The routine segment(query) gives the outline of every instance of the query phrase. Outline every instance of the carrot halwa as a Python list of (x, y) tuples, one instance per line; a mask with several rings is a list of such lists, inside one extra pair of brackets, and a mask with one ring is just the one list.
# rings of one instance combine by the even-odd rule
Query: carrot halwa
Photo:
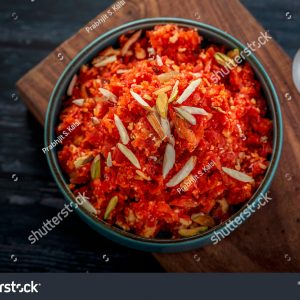
[[(203, 39), (195, 29), (178, 27), (170, 24), (156, 26), (153, 30), (132, 32), (121, 36), (117, 48), (109, 47), (98, 54), (91, 63), (83, 66), (70, 82), (56, 131), (59, 135), (75, 123), (80, 123), (63, 141), (58, 153), (59, 163), (70, 180), (70, 188), (75, 194), (84, 193), (97, 211), (97, 217), (108, 223), (146, 238), (191, 236), (205, 231), (229, 218), (239, 205), (250, 199), (260, 184), (269, 165), (268, 159), (272, 151), (272, 122), (267, 116), (267, 105), (258, 82), (250, 65), (246, 62), (237, 65), (232, 59), (239, 53), (238, 48), (227, 52), (224, 46), (205, 43), (205, 47), (201, 47)], [(215, 76), (225, 69), (229, 70), (225, 76)], [(227, 68), (228, 61), (232, 63), (231, 68)]]

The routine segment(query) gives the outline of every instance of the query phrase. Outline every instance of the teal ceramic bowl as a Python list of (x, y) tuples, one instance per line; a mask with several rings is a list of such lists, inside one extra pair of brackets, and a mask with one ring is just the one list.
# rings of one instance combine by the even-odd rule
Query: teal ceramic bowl
[[(68, 65), (60, 77), (52, 93), (47, 111), (45, 123), (45, 134), (44, 138), (45, 146), (50, 145), (55, 139), (55, 129), (61, 107), (61, 100), (65, 93), (71, 79), (75, 73), (79, 70), (80, 66), (88, 62), (101, 50), (108, 46), (116, 44), (118, 37), (128, 31), (142, 29), (150, 29), (159, 24), (174, 23), (180, 26), (197, 28), (200, 34), (206, 39), (212, 42), (225, 45), (229, 48), (234, 48), (245, 49), (244, 45), (226, 32), (206, 24), (185, 19), (171, 18), (154, 18), (150, 19), (142, 19), (124, 25), (114, 29), (100, 36), (82, 50)], [(182, 238), (173, 240), (169, 239), (146, 239), (113, 227), (98, 219), (80, 207), (76, 209), (80, 217), (95, 230), (104, 236), (116, 242), (126, 246), (146, 251), (159, 252), (172, 252), (183, 251), (201, 247), (205, 245), (213, 243), (217, 236), (224, 235), (224, 230), (227, 225), (223, 223), (202, 234), (197, 235), (187, 238)], [(275, 173), (280, 157), (281, 152), (283, 135), (282, 130), (282, 119), (278, 97), (270, 78), (264, 68), (254, 55), (252, 54), (246, 58), (255, 71), (256, 75), (262, 86), (269, 108), (269, 114), (273, 121), (273, 152), (268, 170), (260, 186), (250, 200), (233, 215), (226, 223), (233, 221), (235, 218), (240, 217), (240, 224), (245, 218), (244, 210), (248, 204), (255, 208), (259, 207), (260, 195), (267, 192)], [(75, 202), (75, 198), (67, 184), (67, 179), (60, 168), (57, 157), (56, 148), (46, 153), (50, 169), (58, 186), (66, 199), (70, 203)]]

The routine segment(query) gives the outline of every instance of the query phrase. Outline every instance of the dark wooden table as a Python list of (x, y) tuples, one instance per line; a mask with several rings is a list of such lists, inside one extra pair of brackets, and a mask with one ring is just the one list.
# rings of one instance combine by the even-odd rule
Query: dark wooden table
[[(132, 272), (139, 271), (150, 272), (154, 271), (159, 272), (164, 270), (150, 254), (125, 248), (107, 240), (89, 229), (75, 214), (70, 216), (45, 237), (32, 246), (27, 239), (31, 230), (37, 230), (47, 218), (52, 218), (63, 205), (63, 199), (52, 178), (41, 149), (43, 144), (43, 129), (27, 110), (20, 100), (15, 88), (15, 83), (24, 73), (35, 65), (58, 45), (112, 3), (112, 1), (97, 1), (93, 0), (81, 1), (63, 1), (55, 2), (48, 0), (6, 1), (0, 1), (1, 28), (0, 41), (1, 45), (0, 92), (1, 97), (0, 108), (0, 206), (0, 271), (5, 272), (19, 271), (18, 272), (44, 271), (61, 272)], [(271, 33), (289, 55), (293, 56), (299, 47), (300, 11), (300, 4), (298, 0), (278, 1), (263, 1), (243, 0), (242, 2), (252, 13)]]

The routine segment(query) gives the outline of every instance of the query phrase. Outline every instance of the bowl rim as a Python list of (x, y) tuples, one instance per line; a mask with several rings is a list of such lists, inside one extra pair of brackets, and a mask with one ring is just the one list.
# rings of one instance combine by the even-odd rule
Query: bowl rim
[[(76, 212), (94, 229), (106, 237), (123, 245), (146, 251), (169, 252), (173, 252), (187, 250), (191, 249), (212, 243), (211, 237), (222, 230), (226, 225), (237, 217), (241, 216), (246, 206), (251, 205), (256, 209), (259, 205), (259, 195), (266, 193), (274, 177), (279, 161), (282, 149), (283, 131), (282, 118), (279, 99), (273, 84), (269, 76), (262, 65), (252, 52), (245, 61), (250, 61), (251, 65), (255, 65), (259, 73), (265, 81), (266, 85), (269, 90), (270, 94), (268, 101), (268, 106), (273, 115), (273, 151), (269, 167), (260, 185), (250, 199), (243, 204), (240, 209), (224, 222), (223, 222), (204, 233), (190, 237), (171, 240), (172, 239), (154, 239), (144, 238), (110, 225), (89, 213), (81, 207), (76, 209)], [(157, 18), (145, 18), (126, 23), (110, 30), (98, 37), (82, 49), (69, 63), (59, 77), (51, 94), (46, 113), (44, 132), (44, 144), (46, 148), (54, 139), (54, 131), (56, 118), (53, 114), (54, 108), (60, 99), (56, 95), (60, 93), (60, 86), (70, 72), (72, 76), (77, 73), (78, 69), (72, 67), (85, 53), (89, 51), (99, 43), (98, 51), (100, 51), (102, 42), (106, 39), (113, 35), (126, 30), (135, 30), (142, 26), (150, 27), (160, 24), (174, 23), (180, 26), (191, 27), (196, 27), (198, 31), (207, 30), (213, 34), (217, 34), (228, 41), (236, 45), (241, 49), (246, 49), (245, 45), (225, 31), (210, 25), (196, 21), (182, 18), (164, 17)], [(75, 197), (68, 187), (63, 177), (56, 155), (56, 151), (46, 151), (46, 158), (52, 174), (57, 184), (65, 199), (70, 203), (75, 203)], [(274, 105), (271, 111), (270, 104)], [(249, 218), (247, 218), (241, 222), (243, 223)]]

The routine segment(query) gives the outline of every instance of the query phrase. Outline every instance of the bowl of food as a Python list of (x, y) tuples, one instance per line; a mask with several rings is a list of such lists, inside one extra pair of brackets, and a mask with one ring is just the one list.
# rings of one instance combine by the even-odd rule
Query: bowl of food
[[(266, 194), (275, 173), (280, 156), (282, 143), (282, 121), (278, 97), (269, 76), (251, 51), (237, 40), (221, 30), (208, 25), (190, 20), (174, 18), (155, 18), (135, 21), (116, 28), (99, 37), (81, 51), (66, 68), (60, 77), (51, 95), (45, 122), (45, 151), (51, 171), (59, 187), (69, 204), (75, 204), (77, 213), (94, 229), (106, 237), (126, 246), (148, 251), (161, 252), (184, 251), (215, 242), (230, 223), (239, 219), (238, 226), (252, 214), (245, 215), (245, 210), (250, 206), (254, 212), (261, 204), (262, 196)], [(83, 196), (83, 205), (76, 205), (76, 199)]]

